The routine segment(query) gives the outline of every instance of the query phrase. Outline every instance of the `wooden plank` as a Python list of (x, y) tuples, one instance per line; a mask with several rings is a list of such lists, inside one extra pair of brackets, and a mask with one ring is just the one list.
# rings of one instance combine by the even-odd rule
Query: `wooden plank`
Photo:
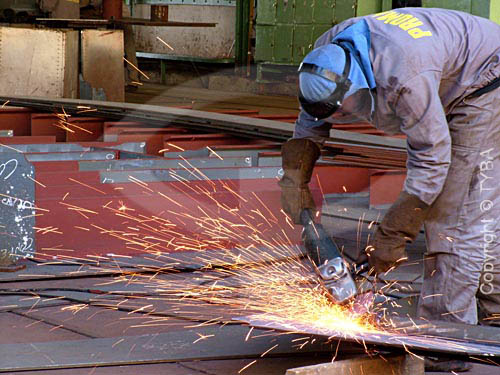
[(360, 358), (337, 361), (329, 363), (291, 369), (286, 372), (286, 375), (323, 375), (338, 374), (361, 375), (378, 375), (382, 374), (403, 375), (424, 375), (424, 360), (412, 355), (406, 354), (406, 355), (383, 357), (385, 358)]
[(330, 352), (334, 349), (331, 344), (325, 344), (326, 340), (317, 340), (299, 350), (294, 340), (305, 336), (302, 335), (278, 335), (266, 330), (254, 329), (250, 334), (250, 338), (246, 340), (250, 327), (235, 325), (224, 326), (208, 326), (176, 332), (154, 335), (132, 336), (98, 339), (80, 340), (77, 345), (70, 341), (22, 344), (6, 344), (0, 345), (0, 372), (39, 370), (117, 365), (156, 363), (217, 359), (228, 359), (258, 357), (271, 347), (278, 345), (273, 351), (274, 355), (306, 353)]

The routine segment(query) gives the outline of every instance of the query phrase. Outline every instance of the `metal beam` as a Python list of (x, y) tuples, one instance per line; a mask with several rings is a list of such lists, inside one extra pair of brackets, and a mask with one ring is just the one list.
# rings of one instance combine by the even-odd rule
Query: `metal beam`
[[(80, 106), (86, 106), (98, 110), (90, 112), (92, 117), (103, 117), (127, 121), (146, 121), (150, 127), (154, 125), (165, 127), (175, 125), (207, 132), (225, 132), (229, 134), (258, 138), (266, 138), (281, 141), (289, 139), (293, 134), (293, 124), (283, 122), (216, 113), (169, 107), (126, 103), (117, 103), (71, 99), (47, 99), (34, 97), (12, 96), (0, 96), (0, 103), (9, 101), (9, 106), (28, 107), (47, 112), (60, 112), (62, 107), (68, 113), (82, 115)], [(325, 145), (334, 147), (333, 142), (343, 142), (347, 144), (363, 144), (381, 147), (405, 149), (405, 141), (393, 138), (354, 133), (346, 131), (333, 130), (330, 134), (331, 140)]]

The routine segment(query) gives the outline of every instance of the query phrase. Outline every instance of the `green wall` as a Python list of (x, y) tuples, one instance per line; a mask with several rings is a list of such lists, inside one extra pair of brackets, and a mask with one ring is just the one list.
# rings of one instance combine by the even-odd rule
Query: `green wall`
[(322, 34), (334, 25), (348, 18), (379, 12), (382, 8), (382, 0), (257, 0), (256, 39), (255, 58), (256, 62), (269, 62), (287, 64), (298, 64), (312, 48), (315, 40)]

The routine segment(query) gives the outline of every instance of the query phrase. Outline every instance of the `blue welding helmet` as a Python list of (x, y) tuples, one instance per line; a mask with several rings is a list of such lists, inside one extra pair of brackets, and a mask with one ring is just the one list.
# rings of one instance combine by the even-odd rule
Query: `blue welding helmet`
[(343, 100), (362, 88), (368, 88), (366, 80), (357, 62), (352, 60), (350, 51), (344, 46), (334, 42), (317, 48), (310, 52), (304, 59), (299, 68), (299, 101), (303, 110), (316, 119), (323, 119), (329, 117), (341, 107)]

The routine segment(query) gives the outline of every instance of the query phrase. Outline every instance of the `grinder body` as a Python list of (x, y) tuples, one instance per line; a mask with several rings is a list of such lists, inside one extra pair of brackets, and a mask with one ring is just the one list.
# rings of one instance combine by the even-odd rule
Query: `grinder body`
[(345, 261), (341, 255), (337, 247), (321, 224), (314, 222), (311, 211), (312, 210), (306, 209), (301, 212), (300, 220), (303, 227), (302, 236), (303, 243), (308, 255), (317, 268), (318, 273), (324, 284), (331, 298), (337, 303), (341, 304), (351, 301), (357, 294), (357, 288), (354, 280)]

